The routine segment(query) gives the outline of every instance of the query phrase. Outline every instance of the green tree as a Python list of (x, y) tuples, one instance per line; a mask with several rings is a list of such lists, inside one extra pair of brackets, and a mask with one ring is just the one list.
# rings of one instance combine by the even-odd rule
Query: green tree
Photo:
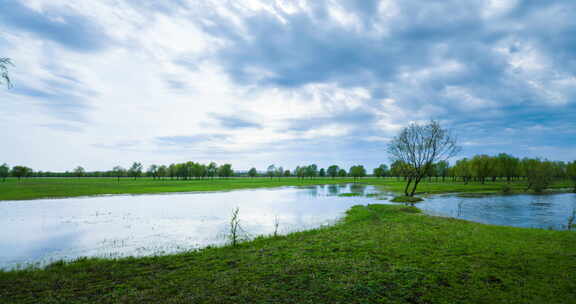
[(408, 164), (401, 160), (396, 160), (391, 164), (390, 171), (390, 175), (393, 176), (398, 177), (398, 179), (402, 178), (406, 178), (408, 173)]
[(565, 162), (561, 161), (552, 161), (551, 164), (553, 168), (554, 174), (554, 178), (560, 180), (566, 179), (567, 177), (567, 165)]
[(17, 177), (19, 181), (20, 181), (22, 177), (28, 177), (33, 171), (32, 169), (24, 166), (14, 166), (11, 172), (12, 176)]
[(359, 178), (366, 176), (366, 172), (365, 168), (361, 165), (355, 165), (357, 166), (352, 166), (349, 171), (350, 175), (354, 178), (354, 182), (355, 181)]
[(267, 169), (267, 176), (271, 177), (269, 178), (271, 179), (275, 176), (276, 172), (276, 167), (273, 163), (272, 165), (269, 165)]
[(257, 176), (257, 169), (253, 167), (254, 168), (252, 168), (248, 171), (248, 175), (252, 178), (253, 178)]
[(178, 176), (177, 175), (178, 168), (177, 164), (170, 164), (168, 167), (168, 172), (167, 172), (170, 179), (175, 179), (173, 178)]
[(457, 177), (461, 177), (465, 184), (469, 184), (468, 183), (471, 178), (472, 174), (471, 163), (469, 159), (465, 158), (464, 158), (457, 161), (454, 167), (454, 175)]
[(347, 173), (345, 169), (339, 169), (338, 172), (338, 176), (341, 177), (346, 177), (347, 175)]
[(162, 165), (158, 167), (157, 171), (157, 175), (159, 179), (163, 179), (162, 178), (167, 176), (168, 172), (168, 170), (167, 166), (163, 165)]
[(179, 179), (185, 180), (187, 179), (189, 170), (188, 169), (189, 166), (185, 163), (181, 163), (179, 164), (175, 164), (175, 174), (178, 180)]
[(74, 175), (79, 178), (83, 177), (85, 174), (86, 173), (84, 168), (80, 166), (76, 167), (73, 171)]
[(10, 170), (9, 166), (5, 163), (0, 166), (0, 178), (5, 182), (10, 172)]
[(11, 80), (9, 76), (8, 69), (9, 66), (13, 66), (13, 64), (10, 58), (0, 57), (0, 85), (4, 85), (5, 84), (9, 89), (12, 85)]
[(284, 170), (282, 166), (280, 166), (276, 168), (275, 175), (280, 181), (280, 179), (284, 174)]
[(120, 177), (122, 177), (126, 175), (126, 171), (123, 167), (119, 166), (115, 166), (112, 170), (112, 174), (117, 177), (117, 181), (119, 184), (120, 180)]
[(336, 165), (332, 165), (328, 167), (327, 171), (327, 175), (333, 178), (333, 179), (337, 176), (338, 176), (339, 167)]
[(326, 170), (323, 168), (322, 167), (319, 171), (319, 177), (326, 177)]
[[(402, 161), (407, 164), (407, 182), (404, 191), (405, 196), (414, 196), (417, 187), (420, 182), (429, 172), (433, 164), (447, 159), (456, 155), (460, 150), (456, 143), (455, 137), (451, 135), (450, 131), (441, 127), (439, 123), (434, 120), (424, 125), (413, 123), (403, 129), (397, 136), (392, 139), (388, 145), (388, 153), (393, 161)], [(411, 190), (409, 189), (413, 181), (414, 183)]]
[(471, 165), (473, 176), (477, 177), (477, 180), (484, 184), (487, 177), (496, 175), (496, 163), (490, 156), (486, 155), (475, 155), (471, 161)]
[(207, 170), (207, 174), (209, 178), (214, 178), (217, 174), (218, 167), (216, 163), (214, 162), (210, 162), (206, 169)]
[(221, 165), (218, 169), (218, 175), (221, 177), (228, 178), (232, 176), (233, 174), (232, 165), (230, 164), (223, 164), (225, 165)]
[(501, 177), (505, 177), (508, 183), (510, 182), (513, 177), (520, 175), (519, 171), (519, 167), (520, 161), (518, 158), (512, 156), (505, 153), (501, 153), (496, 157), (497, 161), (497, 169)]
[(154, 180), (156, 179), (158, 175), (158, 171), (159, 167), (157, 165), (153, 164), (148, 168), (147, 173), (148, 175), (153, 177), (153, 181)]
[(446, 177), (447, 176), (448, 176), (450, 166), (448, 162), (444, 160), (437, 163), (436, 163), (434, 167), (436, 172), (435, 171), (436, 176), (438, 176), (442, 177), (442, 182), (444, 182)]
[(384, 177), (388, 175), (388, 166), (384, 164), (382, 164), (378, 167), (373, 169), (373, 175), (378, 178)]
[(199, 163), (193, 163), (192, 168), (191, 175), (195, 177), (195, 178), (199, 178), (202, 179), (207, 176), (207, 171), (208, 173), (207, 167), (206, 165)]
[(300, 179), (304, 179), (304, 178), (306, 175), (306, 166), (300, 167), (301, 166), (297, 166), (294, 172), (296, 176)]
[(143, 168), (142, 164), (139, 162), (134, 162), (128, 171), (129, 175), (135, 179), (141, 176)]
[(310, 178), (314, 178), (318, 176), (318, 168), (316, 164), (313, 164), (306, 167), (305, 172), (306, 176)]
[(544, 192), (549, 186), (553, 182), (554, 170), (552, 163), (549, 161), (543, 161), (539, 159), (534, 159), (524, 158), (521, 162), (528, 184), (526, 190), (531, 189), (538, 193)]
[(568, 177), (573, 183), (573, 188), (574, 186), (573, 192), (575, 192), (576, 194), (576, 161), (574, 161), (572, 162), (567, 164), (566, 172)]

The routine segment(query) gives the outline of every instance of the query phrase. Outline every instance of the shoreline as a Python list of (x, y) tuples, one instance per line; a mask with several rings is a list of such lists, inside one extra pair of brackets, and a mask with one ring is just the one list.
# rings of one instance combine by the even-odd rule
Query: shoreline
[[(28, 200), (43, 199), (61, 199), (115, 195), (179, 194), (210, 192), (217, 192), (269, 188), (290, 187), (355, 183), (377, 186), (385, 191), (401, 194), (404, 182), (391, 178), (382, 179), (378, 178), (365, 178), (356, 182), (351, 178), (323, 178), (299, 180), (295, 178), (270, 179), (266, 178), (235, 178), (225, 179), (176, 181), (178, 180), (155, 180), (143, 178), (139, 180), (126, 180), (118, 184), (115, 179), (107, 179), (103, 178), (93, 179), (89, 178), (83, 179), (70, 178), (50, 179), (37, 179), (21, 182), (11, 181), (0, 184), (0, 203)], [(420, 185), (419, 191), (415, 195), (430, 195), (454, 193), (491, 193), (500, 194), (502, 186), (511, 186), (514, 194), (520, 193), (527, 194), (534, 193), (523, 191), (525, 183), (511, 183), (499, 182), (484, 184), (468, 184), (448, 182), (425, 182)], [(571, 192), (572, 187), (568, 181), (561, 181), (551, 186), (547, 191), (558, 191), (555, 189), (566, 189), (566, 192)]]

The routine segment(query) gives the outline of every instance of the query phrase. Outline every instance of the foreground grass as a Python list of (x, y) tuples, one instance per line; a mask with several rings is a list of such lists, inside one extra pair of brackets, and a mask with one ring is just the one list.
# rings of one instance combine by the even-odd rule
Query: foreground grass
[(113, 260), (85, 259), (69, 264), (57, 263), (44, 270), (25, 270), (0, 273), (0, 303), (295, 303), (572, 303), (576, 297), (576, 233), (483, 225), (459, 220), (421, 215), (414, 207), (382, 205), (352, 207), (343, 222), (335, 226), (278, 237), (262, 238), (233, 247), (213, 248), (177, 255)]
[[(129, 178), (124, 178), (119, 182), (114, 178), (29, 178), (19, 182), (15, 179), (9, 179), (5, 182), (0, 182), (0, 200), (23, 200), (45, 198), (55, 198), (110, 194), (141, 194), (207, 191), (220, 191), (241, 189), (271, 187), (347, 183), (355, 182), (352, 178), (321, 178), (300, 180), (295, 178), (270, 179), (266, 178), (244, 178), (189, 180), (153, 180), (149, 178), (140, 178), (136, 180)], [(526, 186), (524, 182), (519, 182), (508, 184), (504, 182), (489, 182), (485, 184), (473, 183), (468, 184), (448, 182), (422, 182), (418, 188), (418, 194), (428, 194), (452, 192), (472, 192), (493, 193), (501, 191), (505, 185), (510, 187), (512, 192), (523, 192)], [(380, 179), (374, 178), (363, 178), (356, 182), (382, 186), (384, 189), (397, 192), (403, 192), (404, 182), (395, 178)], [(571, 186), (569, 182), (561, 182), (553, 185), (552, 188), (567, 188)]]

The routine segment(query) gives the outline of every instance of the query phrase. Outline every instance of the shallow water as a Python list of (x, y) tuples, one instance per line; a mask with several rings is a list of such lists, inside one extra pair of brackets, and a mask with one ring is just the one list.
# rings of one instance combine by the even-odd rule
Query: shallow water
[[(374, 196), (391, 197), (390, 193), (380, 192), (373, 186), (357, 184), (239, 190), (226, 192), (204, 192), (171, 194), (108, 196), (0, 202), (0, 268), (8, 269), (33, 264), (42, 266), (59, 259), (71, 260), (80, 257), (108, 257), (139, 256), (180, 252), (212, 245), (221, 245), (227, 242), (227, 230), (233, 209), (239, 207), (240, 223), (247, 238), (274, 234), (276, 217), (279, 223), (278, 233), (283, 234), (332, 224), (353, 205), (373, 203), (389, 203)], [(489, 224), (550, 229), (564, 229), (572, 212), (576, 207), (576, 194), (489, 196), (477, 198), (464, 198), (451, 195), (440, 195), (427, 198), (416, 206), (429, 214), (454, 217)], [(345, 193), (358, 193), (362, 196), (338, 196)]]
[(226, 233), (233, 209), (239, 207), (240, 223), (247, 237), (273, 234), (275, 228), (274, 221), (278, 219), (278, 234), (314, 228), (333, 223), (353, 205), (367, 203), (375, 200), (364, 197), (337, 197), (343, 193), (359, 193), (363, 195), (378, 192), (373, 186), (349, 185), (326, 185), (306, 187), (289, 187), (266, 189), (242, 190), (226, 192), (213, 192), (126, 196), (108, 196), (0, 202), (0, 268), (12, 268), (33, 263), (41, 266), (59, 259), (72, 259), (85, 256), (107, 257), (138, 256), (177, 252), (213, 245), (219, 245), (227, 242)]
[(453, 217), (488, 224), (513, 226), (518, 227), (564, 230), (572, 213), (576, 208), (576, 193), (564, 193), (562, 194), (536, 195), (516, 195), (472, 197), (465, 198), (452, 195), (444, 195), (427, 198), (423, 203), (418, 203), (417, 207), (429, 214)]

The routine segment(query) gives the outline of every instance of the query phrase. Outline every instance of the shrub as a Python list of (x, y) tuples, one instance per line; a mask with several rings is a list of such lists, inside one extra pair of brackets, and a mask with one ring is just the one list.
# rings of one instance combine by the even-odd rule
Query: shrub
[(501, 190), (502, 193), (505, 194), (510, 194), (512, 192), (512, 188), (509, 186), (508, 185), (504, 185)]

